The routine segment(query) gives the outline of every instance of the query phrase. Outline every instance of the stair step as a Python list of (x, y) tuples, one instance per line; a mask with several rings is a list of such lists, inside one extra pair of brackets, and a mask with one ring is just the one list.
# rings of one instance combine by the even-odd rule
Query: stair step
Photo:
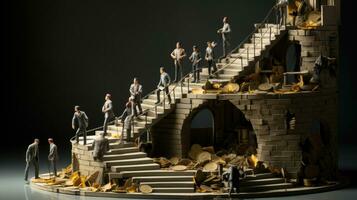
[(291, 183), (279, 183), (277, 184), (269, 184), (259, 185), (245, 186), (241, 186), (239, 190), (243, 192), (253, 192), (266, 191), (271, 190), (282, 189), (291, 188), (295, 186)]
[(103, 160), (104, 161), (119, 160), (130, 159), (137, 158), (141, 158), (146, 157), (146, 153), (140, 152), (135, 152), (133, 153), (118, 154), (114, 155), (104, 155)]
[(161, 187), (163, 188), (153, 188), (153, 193), (190, 193), (194, 192), (194, 188), (193, 187), (187, 188), (167, 188)]
[(135, 152), (139, 152), (139, 149), (136, 147), (128, 147), (124, 148), (110, 149), (112, 150), (105, 155), (120, 154), (131, 153)]
[(135, 181), (142, 182), (174, 182), (185, 181), (190, 182), (188, 181), (193, 181), (194, 176), (144, 176), (142, 177), (132, 177), (134, 183)]
[(109, 167), (113, 166), (128, 165), (146, 164), (150, 164), (154, 162), (153, 161), (152, 159), (147, 157), (142, 157), (144, 158), (140, 158), (128, 159), (116, 160), (106, 161), (105, 164)]
[(260, 179), (250, 180), (245, 180), (243, 179), (240, 184), (242, 186), (260, 185), (273, 184), (283, 183), (286, 181), (282, 178), (268, 178), (264, 179)]
[(147, 170), (151, 170), (160, 169), (160, 168), (159, 164), (153, 163), (149, 163), (151, 164), (143, 164), (127, 165), (111, 166), (111, 171), (113, 172), (130, 171), (136, 171)]
[(276, 176), (274, 174), (270, 173), (258, 173), (260, 174), (249, 175), (248, 174), (244, 180), (252, 180), (263, 179), (272, 178), (276, 178)]
[[(112, 143), (109, 144), (110, 149), (124, 148), (129, 147), (135, 147), (135, 144), (133, 143), (125, 143), (119, 144), (118, 141), (118, 139), (115, 140), (118, 142)], [(88, 150), (93, 150), (92, 143), (93, 143), (93, 139), (89, 144), (88, 141), (86, 145), (87, 149)]]
[(119, 173), (124, 177), (129, 177), (146, 176), (193, 176), (195, 172), (195, 170), (180, 171), (166, 170), (145, 170), (141, 171), (123, 171)]
[(151, 182), (153, 181), (147, 182), (142, 182), (139, 184), (144, 185), (149, 185), (153, 188), (163, 188), (161, 187), (170, 188), (192, 188), (194, 187), (194, 183), (192, 179), (191, 181), (186, 181), (168, 182)]

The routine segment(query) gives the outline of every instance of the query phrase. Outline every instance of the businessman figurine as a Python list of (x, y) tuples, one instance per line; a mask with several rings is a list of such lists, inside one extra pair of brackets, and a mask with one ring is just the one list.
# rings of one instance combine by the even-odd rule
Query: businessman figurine
[(105, 102), (102, 108), (102, 112), (104, 113), (104, 123), (103, 125), (104, 137), (107, 133), (107, 128), (108, 124), (115, 116), (113, 110), (113, 105), (111, 100), (111, 96), (110, 94), (106, 94), (105, 98)]
[(186, 55), (185, 51), (181, 46), (180, 42), (177, 42), (176, 44), (176, 48), (174, 49), (170, 55), (173, 60), (174, 60), (175, 70), (175, 80), (173, 81), (174, 83), (182, 79), (183, 73), (183, 58), (187, 56)]
[(199, 63), (201, 60), (201, 56), (197, 46), (193, 46), (193, 51), (190, 57), (189, 58), (189, 59), (192, 63), (193, 78), (193, 82), (195, 83), (199, 82)]
[(221, 34), (222, 38), (223, 48), (223, 57), (226, 57), (229, 52), (230, 44), (230, 36), (231, 30), (230, 26), (228, 22), (228, 17), (224, 17), (223, 20), (223, 27), (216, 32), (220, 34)]
[(134, 106), (134, 115), (137, 116), (137, 112), (136, 107), (138, 108), (139, 112), (139, 114), (142, 114), (141, 100), (142, 90), (142, 86), (139, 82), (138, 78), (134, 78), (133, 82), (134, 83), (130, 85), (130, 87), (129, 91), (131, 96), (133, 100)]
[(96, 161), (102, 161), (103, 159), (104, 154), (109, 151), (109, 142), (107, 138), (106, 139), (103, 132), (102, 132), (97, 136), (96, 136), (92, 144), (93, 150), (93, 159)]
[(54, 143), (53, 139), (51, 138), (48, 139), (49, 146), (50, 144), (48, 159), (50, 164), (52, 165), (55, 178), (57, 175), (57, 170), (56, 165), (58, 158), (57, 146)]
[(169, 92), (169, 86), (171, 81), (170, 77), (165, 71), (164, 67), (161, 67), (160, 70), (160, 80), (157, 86), (157, 99), (156, 104), (160, 103), (160, 95), (161, 91), (164, 91), (166, 94), (169, 102), (171, 105), (171, 98)]
[(78, 105), (74, 107), (74, 112), (75, 110), (72, 120), (72, 127), (73, 129), (77, 129), (76, 132), (76, 143), (79, 143), (79, 135), (82, 134), (83, 136), (83, 145), (86, 145), (86, 129), (88, 126), (88, 118), (85, 112), (80, 110), (80, 105), (79, 107)]
[(28, 146), (26, 153), (26, 160), (25, 177), (24, 179), (27, 183), (28, 179), (28, 174), (30, 165), (33, 165), (35, 169), (35, 179), (38, 179), (39, 177), (39, 149), (38, 145), (39, 143), (39, 139), (35, 139), (33, 143)]

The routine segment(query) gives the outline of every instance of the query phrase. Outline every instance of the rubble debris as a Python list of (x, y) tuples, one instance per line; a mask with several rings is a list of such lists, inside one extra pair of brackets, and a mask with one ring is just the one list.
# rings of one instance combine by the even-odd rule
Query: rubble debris
[(183, 171), (187, 170), (187, 167), (183, 165), (176, 165), (172, 167), (172, 170), (177, 171)]
[(86, 178), (85, 182), (89, 185), (91, 185), (96, 182), (97, 179), (99, 174), (99, 171), (97, 171), (93, 173)]
[(152, 193), (153, 190), (151, 186), (147, 185), (140, 185), (139, 190), (141, 191), (139, 192), (146, 193)]
[(174, 157), (170, 158), (170, 161), (172, 165), (177, 165), (179, 163), (180, 159), (177, 157)]

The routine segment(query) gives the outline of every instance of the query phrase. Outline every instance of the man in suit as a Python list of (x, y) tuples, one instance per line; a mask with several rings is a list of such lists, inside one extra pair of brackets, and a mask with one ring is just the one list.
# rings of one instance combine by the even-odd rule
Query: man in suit
[(230, 37), (231, 30), (230, 26), (228, 22), (228, 17), (224, 17), (223, 20), (223, 27), (216, 32), (220, 34), (221, 34), (222, 38), (223, 46), (223, 56), (221, 57), (226, 57), (229, 52), (230, 42), (231, 38)]
[[(214, 72), (217, 70), (216, 66), (214, 62), (214, 53), (213, 48), (217, 45), (215, 44), (217, 43), (213, 42), (208, 41), (207, 44), (207, 46), (205, 54), (205, 60), (207, 61), (208, 67), (208, 71), (209, 75), (211, 75), (211, 71)], [(213, 70), (210, 69), (213, 67)]]
[(286, 23), (286, 19), (287, 7), (289, 3), (288, 0), (277, 0), (276, 6), (277, 12), (276, 17), (277, 15), (277, 21), (279, 25), (284, 25), (285, 27)]
[(104, 123), (103, 125), (104, 137), (107, 133), (107, 128), (108, 124), (115, 116), (113, 110), (113, 105), (111, 100), (111, 96), (110, 94), (106, 94), (105, 98), (105, 102), (102, 108), (102, 112), (104, 113)]
[(173, 81), (174, 83), (182, 79), (183, 73), (183, 64), (182, 62), (184, 57), (186, 57), (186, 55), (185, 51), (181, 46), (180, 42), (177, 42), (176, 44), (176, 48), (174, 49), (170, 55), (173, 60), (174, 60), (175, 70), (175, 80)]
[(201, 56), (197, 46), (193, 46), (193, 51), (190, 57), (189, 58), (189, 59), (192, 63), (193, 79), (194, 77), (193, 82), (195, 83), (199, 82), (199, 63), (201, 60)]
[(48, 159), (50, 164), (52, 164), (54, 175), (55, 176), (57, 176), (57, 170), (56, 165), (58, 158), (57, 146), (54, 143), (53, 139), (51, 138), (48, 139), (49, 146), (50, 144)]
[(86, 129), (88, 126), (88, 118), (85, 112), (80, 110), (80, 105), (79, 107), (78, 105), (74, 107), (74, 112), (75, 110), (72, 120), (72, 129), (77, 129), (76, 132), (76, 143), (79, 143), (79, 137), (81, 133), (83, 136), (83, 144), (86, 145)]
[(129, 91), (132, 98), (133, 98), (134, 108), (134, 115), (137, 116), (137, 112), (136, 108), (137, 106), (139, 110), (139, 114), (142, 114), (141, 100), (142, 90), (142, 86), (137, 78), (134, 78), (133, 83), (134, 84), (131, 84)]
[(133, 97), (131, 96), (126, 104), (126, 107), (124, 111), (120, 117), (123, 124), (122, 134), (120, 142), (121, 143), (124, 141), (122, 140), (130, 141), (131, 139), (131, 127), (132, 123), (131, 123), (133, 119), (135, 111), (134, 105), (135, 105), (133, 101)]
[(93, 159), (96, 161), (102, 161), (103, 159), (104, 154), (108, 152), (110, 150), (109, 143), (108, 139), (106, 137), (105, 139), (104, 133), (101, 132), (98, 136), (96, 136), (92, 144), (93, 150)]
[(39, 139), (35, 139), (33, 143), (28, 146), (26, 153), (26, 161), (25, 176), (24, 180), (27, 181), (28, 179), (28, 174), (30, 165), (33, 165), (35, 169), (35, 179), (38, 179), (39, 177), (39, 149), (38, 145), (39, 143)]
[(171, 104), (171, 98), (169, 92), (169, 86), (171, 82), (170, 76), (166, 73), (164, 67), (161, 67), (160, 70), (160, 80), (157, 86), (157, 99), (156, 104), (160, 103), (160, 92), (163, 91), (165, 92), (168, 98), (169, 103)]
[(240, 173), (238, 167), (234, 165), (233, 165), (228, 168), (228, 170), (224, 173), (223, 174), (223, 179), (228, 182), (229, 190), (229, 196), (231, 196), (232, 192), (234, 193), (238, 193), (239, 187), (239, 181)]

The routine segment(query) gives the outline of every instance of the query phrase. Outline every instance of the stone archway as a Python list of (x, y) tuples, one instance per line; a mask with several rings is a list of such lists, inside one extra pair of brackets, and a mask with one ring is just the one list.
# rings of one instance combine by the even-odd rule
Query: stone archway
[[(243, 155), (249, 151), (249, 154), (256, 154), (257, 140), (253, 127), (249, 120), (247, 120), (243, 112), (239, 110), (236, 106), (229, 101), (208, 100), (192, 109), (183, 122), (181, 131), (182, 153), (182, 157), (186, 156), (191, 146), (196, 143), (202, 146), (213, 146), (216, 151), (223, 150), (223, 149)], [(202, 138), (202, 141), (196, 142), (197, 139), (192, 131), (192, 122), (198, 114), (206, 111), (210, 111), (205, 114), (211, 114), (213, 119), (212, 124), (211, 133), (201, 133), (201, 137), (207, 136), (212, 138)]]
[(196, 111), (193, 115), (191, 120), (190, 129), (190, 145), (195, 144), (199, 144), (202, 146), (215, 146), (216, 139), (215, 132), (215, 128), (214, 124), (215, 119), (214, 114), (209, 108), (203, 108), (199, 110), (196, 109)]

